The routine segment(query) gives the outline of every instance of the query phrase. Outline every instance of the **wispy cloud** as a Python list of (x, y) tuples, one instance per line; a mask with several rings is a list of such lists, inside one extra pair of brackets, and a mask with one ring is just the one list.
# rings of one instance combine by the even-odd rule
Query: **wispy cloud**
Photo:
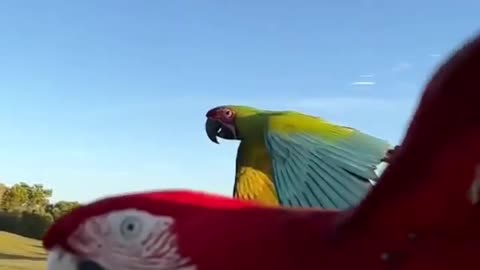
[(351, 85), (362, 86), (369, 86), (374, 85), (377, 83), (373, 81), (355, 81), (351, 83)]
[(437, 58), (441, 57), (441, 54), (437, 53), (432, 53), (428, 55), (433, 58)]
[(376, 84), (376, 81), (374, 80), (375, 76), (375, 74), (371, 73), (365, 73), (360, 75), (359, 74), (359, 79), (354, 81), (350, 83), (350, 85), (355, 86), (372, 86)]
[(393, 72), (401, 72), (409, 70), (414, 66), (410, 63), (405, 61), (402, 61), (393, 66), (392, 69)]

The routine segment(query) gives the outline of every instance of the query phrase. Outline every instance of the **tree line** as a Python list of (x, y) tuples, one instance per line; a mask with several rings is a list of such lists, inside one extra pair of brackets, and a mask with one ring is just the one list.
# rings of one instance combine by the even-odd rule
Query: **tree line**
[(39, 184), (28, 185), (27, 183), (21, 182), (9, 187), (0, 183), (0, 231), (5, 231), (36, 239), (41, 239), (46, 231), (53, 222), (76, 207), (81, 204), (74, 201), (59, 201), (52, 204), (50, 201), (53, 191), (44, 187), (43, 185)]

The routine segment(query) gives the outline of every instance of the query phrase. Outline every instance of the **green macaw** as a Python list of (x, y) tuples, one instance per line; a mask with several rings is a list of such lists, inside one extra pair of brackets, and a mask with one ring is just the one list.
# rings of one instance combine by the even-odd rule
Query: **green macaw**
[(235, 181), (233, 196), (239, 199), (256, 201), (263, 204), (273, 206), (310, 207), (329, 209), (345, 209), (355, 205), (363, 198), (379, 176), (374, 172), (384, 159), (391, 146), (385, 141), (366, 134), (352, 128), (333, 124), (319, 118), (292, 111), (267, 111), (245, 106), (228, 105), (214, 108), (207, 112), (206, 133), (211, 141), (218, 143), (217, 137), (230, 140), (241, 140), (237, 153)]

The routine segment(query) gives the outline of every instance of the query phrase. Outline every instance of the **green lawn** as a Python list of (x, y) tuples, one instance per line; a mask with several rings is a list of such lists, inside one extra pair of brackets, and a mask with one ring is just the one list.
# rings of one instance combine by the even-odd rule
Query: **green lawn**
[(13, 234), (0, 231), (0, 270), (28, 270), (46, 269), (46, 255), (40, 241), (27, 238)]

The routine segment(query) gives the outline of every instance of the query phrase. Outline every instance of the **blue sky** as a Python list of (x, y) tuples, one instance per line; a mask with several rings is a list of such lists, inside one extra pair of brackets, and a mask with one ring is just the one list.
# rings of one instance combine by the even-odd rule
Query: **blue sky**
[(54, 189), (54, 200), (89, 200), (109, 194), (159, 188), (191, 188), (229, 195), (232, 189), (237, 142), (226, 142), (216, 145), (209, 142), (203, 130), (205, 113), (209, 108), (223, 104), (245, 104), (267, 109), (293, 109), (352, 126), (396, 143), (400, 140), (425, 82), (436, 66), (456, 47), (478, 30), (479, 1), (415, 1), (411, 0), (397, 1), (367, 0), (355, 1), (269, 1), (192, 0), (164, 1), (89, 0), (77, 1), (11, 1), (0, 2), (0, 149), (0, 181), (9, 184), (20, 181), (43, 184)]

